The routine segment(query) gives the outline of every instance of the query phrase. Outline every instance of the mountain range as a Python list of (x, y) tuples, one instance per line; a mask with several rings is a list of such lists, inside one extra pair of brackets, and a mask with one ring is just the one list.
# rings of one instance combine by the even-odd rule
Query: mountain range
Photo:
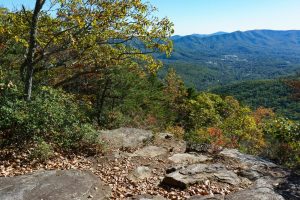
[(178, 74), (181, 75), (188, 85), (194, 86), (199, 90), (201, 90), (238, 81), (245, 80), (270, 79), (294, 74), (300, 71), (300, 31), (296, 30), (285, 31), (263, 30), (253, 30), (244, 32), (238, 31), (230, 33), (222, 32), (207, 35), (205, 34), (196, 34), (184, 36), (173, 36), (174, 50), (171, 57), (158, 56), (164, 62), (165, 66), (160, 74), (165, 74), (168, 68), (175, 68)]

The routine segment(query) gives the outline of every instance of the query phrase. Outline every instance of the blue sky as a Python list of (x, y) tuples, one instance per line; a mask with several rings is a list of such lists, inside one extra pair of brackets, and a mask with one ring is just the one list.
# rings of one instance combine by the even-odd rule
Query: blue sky
[[(146, 0), (158, 8), (159, 12), (155, 13), (157, 15), (161, 17), (168, 16), (175, 25), (175, 34), (184, 35), (196, 33), (211, 33), (219, 31), (223, 31), (230, 32), (238, 30), (245, 31), (245, 30), (260, 29), (289, 30), (300, 30), (300, 0)], [(10, 8), (17, 7), (22, 3), (29, 7), (32, 7), (34, 0), (0, 0), (0, 4)]]

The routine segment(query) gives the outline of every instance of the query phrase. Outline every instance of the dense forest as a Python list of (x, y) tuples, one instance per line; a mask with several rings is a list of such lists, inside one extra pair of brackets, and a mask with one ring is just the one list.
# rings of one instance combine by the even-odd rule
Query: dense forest
[(248, 81), (240, 82), (212, 89), (211, 91), (215, 93), (227, 96), (228, 95), (234, 96), (237, 99), (244, 104), (250, 106), (254, 109), (261, 107), (271, 108), (278, 114), (280, 114), (294, 120), (300, 120), (300, 107), (299, 100), (294, 97), (294, 88), (290, 86), (289, 82), (295, 78), (290, 77), (289, 78), (277, 80), (264, 80)]
[[(42, 162), (48, 160), (57, 152), (84, 153), (85, 155), (96, 154), (102, 151), (105, 144), (98, 138), (100, 129), (110, 129), (123, 126), (170, 132), (189, 141), (239, 149), (245, 152), (266, 157), (290, 167), (300, 167), (300, 123), (278, 115), (270, 109), (261, 107), (254, 109), (239, 103), (233, 96), (220, 96), (216, 94), (204, 92), (199, 93), (191, 87), (185, 86), (184, 82), (170, 66), (163, 74), (157, 75), (163, 64), (156, 56), (163, 53), (167, 57), (171, 55), (173, 45), (171, 37), (174, 32), (172, 23), (166, 18), (160, 19), (155, 16), (155, 8), (140, 0), (59, 0), (50, 2), (43, 0), (36, 0), (35, 8), (31, 11), (23, 7), (13, 11), (4, 8), (0, 9), (0, 143), (2, 151), (13, 153), (8, 150), (21, 151), (29, 149), (32, 157)], [(205, 68), (206, 72), (200, 75), (202, 82), (215, 81), (209, 74), (224, 77), (222, 73), (215, 73), (213, 68)], [(8, 157), (7, 153), (1, 154), (1, 159)], [(227, 75), (235, 77), (229, 70)], [(56, 8), (56, 14), (50, 11)], [(191, 70), (190, 75), (196, 75)], [(175, 70), (180, 68), (175, 65)]]

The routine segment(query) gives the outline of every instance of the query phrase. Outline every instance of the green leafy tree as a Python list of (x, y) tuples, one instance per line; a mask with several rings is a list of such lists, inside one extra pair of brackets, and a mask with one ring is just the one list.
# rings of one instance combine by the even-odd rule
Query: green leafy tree
[(57, 8), (56, 17), (51, 16), (50, 10), (42, 7), (45, 5), (46, 0), (36, 0), (36, 4), (33, 11), (28, 11), (24, 8), (14, 12), (1, 12), (1, 16), (5, 17), (1, 20), (0, 34), (8, 38), (5, 44), (13, 41), (23, 46), (25, 58), (20, 61), (20, 74), (25, 83), (25, 94), (28, 101), (31, 97), (31, 93), (33, 80), (38, 77), (42, 80), (57, 86), (61, 86), (78, 78), (85, 75), (96, 74), (111, 66), (138, 66), (150, 71), (156, 71), (159, 67), (162, 64), (153, 58), (152, 53), (161, 52), (170, 53), (172, 48), (172, 44), (169, 38), (173, 32), (172, 23), (166, 18), (161, 20), (151, 15), (156, 10), (151, 5), (144, 3), (140, 0), (89, 0), (85, 1), (79, 0), (62, 0), (52, 1), (50, 8)]

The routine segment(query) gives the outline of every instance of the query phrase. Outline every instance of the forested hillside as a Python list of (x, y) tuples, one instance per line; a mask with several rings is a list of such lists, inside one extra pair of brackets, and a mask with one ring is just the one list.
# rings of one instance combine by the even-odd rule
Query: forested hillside
[(300, 120), (300, 105), (299, 100), (295, 99), (294, 95), (294, 90), (289, 84), (289, 79), (276, 80), (268, 80), (246, 81), (240, 82), (216, 88), (210, 91), (226, 96), (230, 95), (235, 97), (241, 102), (246, 105), (250, 106), (254, 109), (261, 107), (271, 108), (277, 113), (287, 117), (291, 119)]
[[(226, 33), (207, 35), (192, 35), (173, 38), (174, 44), (174, 50), (171, 57), (167, 59), (163, 56), (159, 57), (164, 61), (166, 68), (174, 67), (184, 79), (184, 80), (193, 85), (200, 90), (206, 89), (208, 87), (227, 84), (241, 80), (246, 80), (269, 79), (293, 74), (300, 70), (300, 31), (282, 31), (260, 30), (253, 31)], [(206, 77), (204, 80), (200, 77)]]

